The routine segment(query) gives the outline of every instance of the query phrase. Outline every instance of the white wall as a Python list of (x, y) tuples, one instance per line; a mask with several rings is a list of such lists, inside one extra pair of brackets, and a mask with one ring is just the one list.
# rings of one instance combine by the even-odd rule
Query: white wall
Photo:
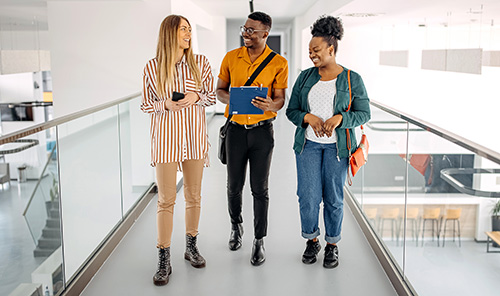
[(240, 26), (244, 25), (246, 21), (246, 17), (242, 19), (233, 19), (227, 20), (227, 28), (226, 33), (227, 31), (226, 37), (227, 51), (230, 51), (240, 47)]
[(0, 31), (0, 49), (5, 50), (49, 50), (49, 32), (45, 30), (46, 31), (37, 31), (35, 26), (32, 31), (20, 31), (14, 30)]
[(54, 104), (54, 112), (56, 117), (94, 106), (123, 97), (140, 90), (142, 85), (142, 70), (148, 59), (154, 58), (159, 26), (161, 22), (171, 11), (171, 1), (160, 0), (128, 1), (127, 2), (75, 1), (48, 1), (48, 17), (50, 32), (50, 45), (52, 60), (52, 68)]
[(293, 21), (293, 27), (292, 31), (294, 35), (292, 42), (293, 48), (294, 50), (292, 58), (289, 62), (290, 73), (289, 84), (290, 90), (293, 86), (293, 83), (300, 72), (300, 71), (313, 65), (311, 64), (306, 67), (303, 67), (303, 60), (308, 56), (308, 44), (310, 40), (310, 27), (319, 16), (332, 13), (341, 7), (353, 1), (354, 0), (341, 0), (335, 1), (323, 0), (319, 0), (305, 12), (300, 16), (296, 17)]
[(34, 90), (33, 83), (33, 73), (19, 73), (21, 74), (16, 74), (0, 75), (0, 102), (5, 103), (10, 103), (26, 101), (33, 101)]
[[(210, 15), (191, 1), (187, 0), (182, 1), (172, 1), (172, 13), (181, 15), (187, 18), (189, 21), (193, 30), (192, 33), (192, 44), (194, 52), (205, 55), (208, 59), (210, 63), (214, 77), (214, 86), (216, 86), (220, 65), (226, 53), (226, 42), (225, 38), (226, 34), (226, 20), (224, 16)], [(211, 112), (222, 112), (224, 107), (220, 102), (217, 102), (216, 106), (207, 108), (206, 111)]]
[[(441, 28), (423, 28), (404, 26), (393, 30), (371, 25), (355, 27), (346, 26), (344, 38), (339, 44), (337, 59), (339, 63), (360, 73), (364, 80), (370, 98), (443, 128), (496, 151), (500, 151), (500, 141), (498, 137), (491, 136), (498, 119), (497, 101), (500, 97), (500, 86), (497, 81), (500, 76), (500, 67), (482, 67), (482, 75), (426, 70), (420, 69), (421, 61), (421, 53), (423, 49), (446, 49)], [(399, 50), (402, 49), (409, 50), (409, 68), (379, 66), (379, 50)], [(475, 38), (462, 38), (470, 33), (468, 27), (455, 27), (450, 30), (456, 34), (448, 35), (450, 48), (478, 48), (479, 42), (470, 42)], [(488, 46), (489, 50), (500, 50), (500, 44), (494, 44), (490, 42)]]

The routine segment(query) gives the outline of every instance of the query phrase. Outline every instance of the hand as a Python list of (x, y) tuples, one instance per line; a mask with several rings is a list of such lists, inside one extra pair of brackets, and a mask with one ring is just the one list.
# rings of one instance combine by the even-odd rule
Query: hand
[(343, 118), (341, 114), (337, 114), (330, 118), (325, 121), (323, 125), (323, 130), (325, 134), (329, 137), (331, 137), (336, 127), (337, 128), (341, 123)]
[(273, 111), (274, 109), (272, 108), (273, 104), (273, 100), (268, 95), (266, 98), (260, 97), (256, 97), (251, 101), (254, 106), (264, 111)]
[(306, 114), (304, 118), (304, 122), (310, 125), (312, 128), (314, 132), (317, 137), (323, 137), (325, 134), (323, 127), (323, 123), (322, 119), (312, 114), (308, 113), (309, 114)]
[(178, 101), (178, 103), (181, 108), (187, 108), (191, 106), (195, 103), (200, 99), (198, 94), (194, 92), (187, 92), (186, 94), (185, 92), (185, 97), (182, 99)]
[(165, 102), (165, 104), (166, 110), (175, 112), (181, 110), (182, 108), (179, 102), (172, 101), (171, 99), (167, 99)]

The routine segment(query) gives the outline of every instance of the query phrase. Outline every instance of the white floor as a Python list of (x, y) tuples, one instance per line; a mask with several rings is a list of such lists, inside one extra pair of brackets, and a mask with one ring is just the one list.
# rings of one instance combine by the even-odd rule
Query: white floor
[(347, 207), (345, 213), (342, 240), (339, 244), (340, 264), (338, 268), (327, 270), (322, 267), (322, 252), (318, 263), (305, 266), (300, 260), (306, 242), (301, 238), (296, 189), (295, 161), (292, 149), (293, 127), (281, 113), (275, 123), (275, 136), (276, 140), (270, 182), (270, 202), (268, 235), (265, 240), (267, 260), (261, 267), (255, 267), (250, 264), (250, 254), (253, 237), (252, 216), (252, 201), (248, 184), (245, 188), (243, 209), (245, 233), (243, 247), (234, 253), (227, 248), (230, 224), (227, 212), (225, 167), (216, 158), (217, 132), (225, 120), (218, 115), (210, 125), (211, 153), (211, 167), (205, 169), (202, 192), (203, 204), (200, 224), (199, 247), (207, 262), (207, 268), (194, 269), (183, 259), (184, 245), (184, 206), (182, 189), (178, 195), (172, 244), (172, 263), (173, 271), (168, 286), (156, 287), (151, 282), (157, 264), (156, 235), (156, 198), (152, 201), (114, 252), (86, 288), (82, 295), (385, 295), (396, 295), (393, 289)]

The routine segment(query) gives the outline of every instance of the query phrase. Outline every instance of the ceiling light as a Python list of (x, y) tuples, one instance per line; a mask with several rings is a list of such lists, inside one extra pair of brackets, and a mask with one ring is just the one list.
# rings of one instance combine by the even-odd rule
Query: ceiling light
[(342, 16), (353, 17), (374, 17), (382, 15), (384, 13), (343, 13)]
[(467, 11), (467, 13), (474, 14), (482, 14), (482, 10), (478, 11), (473, 11), (471, 7), (469, 11)]

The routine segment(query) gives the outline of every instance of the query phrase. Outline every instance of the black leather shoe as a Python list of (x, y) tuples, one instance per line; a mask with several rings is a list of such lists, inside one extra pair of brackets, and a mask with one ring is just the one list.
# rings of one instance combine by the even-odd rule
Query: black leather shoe
[(242, 242), (243, 228), (241, 223), (236, 223), (238, 224), (232, 224), (232, 226), (229, 243), (229, 249), (233, 251), (235, 251), (242, 247)]
[(333, 268), (337, 267), (339, 263), (338, 256), (338, 248), (336, 245), (328, 244), (325, 248), (325, 253), (323, 265), (326, 268)]
[(306, 248), (303, 254), (302, 258), (302, 262), (306, 264), (311, 264), (316, 262), (317, 260), (317, 255), (321, 249), (321, 245), (320, 245), (319, 241), (314, 242), (313, 240), (308, 240), (306, 244)]
[(251, 264), (255, 266), (258, 266), (265, 262), (266, 257), (265, 256), (265, 251), (263, 238), (259, 239), (254, 239), (252, 251)]
[(160, 248), (158, 254), (159, 257), (158, 262), (158, 268), (153, 278), (154, 285), (161, 286), (165, 285), (168, 283), (170, 274), (171, 274), (172, 270), (170, 263), (170, 247), (166, 248)]

